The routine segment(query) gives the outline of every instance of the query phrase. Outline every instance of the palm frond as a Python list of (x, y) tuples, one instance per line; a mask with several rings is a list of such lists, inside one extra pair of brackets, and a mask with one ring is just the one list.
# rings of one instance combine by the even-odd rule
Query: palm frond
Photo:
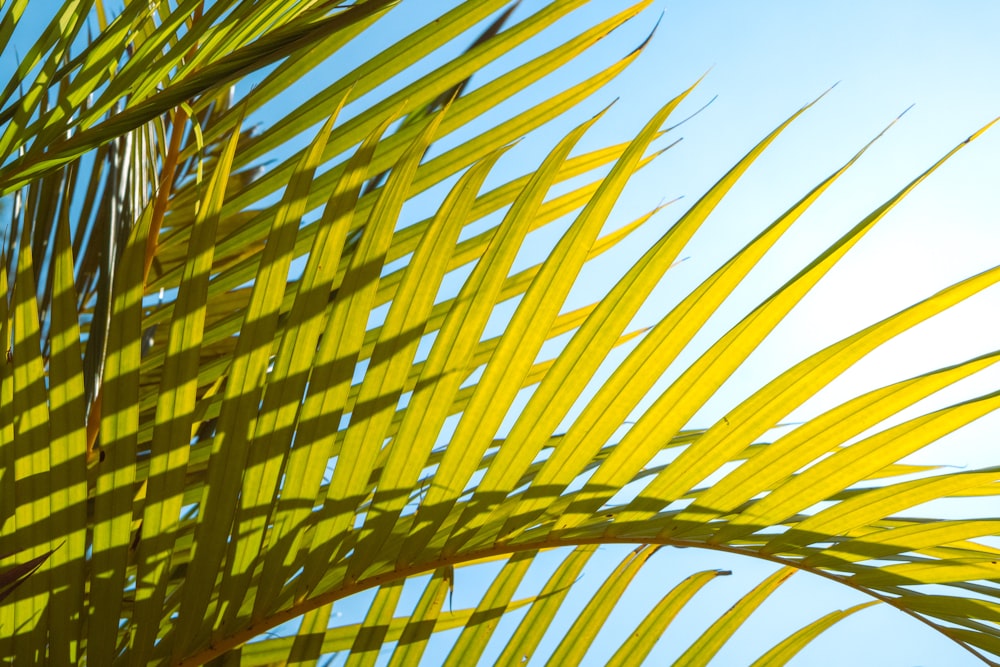
[[(645, 564), (678, 546), (720, 551), (772, 563), (779, 568), (680, 650), (677, 664), (706, 664), (793, 571), (807, 571), (859, 592), (872, 600), (807, 621), (763, 654), (756, 664), (782, 664), (836, 621), (878, 602), (908, 614), (990, 665), (1000, 657), (995, 519), (936, 518), (940, 500), (997, 495), (1000, 468), (958, 470), (912, 465), (905, 457), (1000, 407), (1000, 392), (990, 392), (920, 413), (916, 404), (995, 364), (997, 351), (876, 388), (789, 428), (789, 415), (879, 346), (1000, 282), (997, 267), (967, 278), (780, 371), (715, 423), (698, 426), (693, 419), (814, 286), (906, 195), (985, 129), (980, 130), (872, 211), (720, 336), (707, 325), (789, 230), (872, 145), (864, 146), (649, 327), (636, 324), (641, 309), (728, 192), (809, 104), (781, 123), (657, 238), (637, 261), (571, 307), (570, 296), (599, 256), (619, 247), (664, 207), (621, 224), (613, 212), (629, 179), (670, 147), (657, 148), (694, 86), (664, 103), (630, 142), (583, 149), (607, 108), (554, 139), (538, 164), (522, 165), (515, 143), (580, 105), (639, 57), (646, 42), (588, 73), (552, 77), (652, 4), (647, 0), (619, 8), (568, 37), (550, 29), (587, 2), (562, 0), (531, 10), (516, 3), (463, 1), (374, 54), (371, 36), (395, 16), (397, 1), (130, 2), (114, 17), (99, 3), (68, 0), (54, 7), (0, 95), (0, 192), (13, 203), (0, 272), (0, 475), (0, 655), (53, 664), (309, 664), (337, 652), (353, 664), (413, 664), (437, 650), (448, 665), (488, 659), (505, 665), (547, 654), (554, 665), (583, 662)], [(613, 665), (641, 660), (723, 572), (706, 570), (663, 590), (609, 657)], [(582, 604), (571, 597), (598, 544), (637, 546)], [(469, 608), (451, 609), (455, 581), (482, 564), (504, 564)], [(28, 25), (25, 1), (4, 4), (0, 35), (5, 50)], [(339, 624), (334, 605), (368, 592), (373, 596), (363, 616)], [(528, 574), (553, 551), (561, 560), (544, 583)], [(316, 90), (296, 104), (287, 91), (307, 74)], [(557, 628), (570, 603), (584, 611)]]

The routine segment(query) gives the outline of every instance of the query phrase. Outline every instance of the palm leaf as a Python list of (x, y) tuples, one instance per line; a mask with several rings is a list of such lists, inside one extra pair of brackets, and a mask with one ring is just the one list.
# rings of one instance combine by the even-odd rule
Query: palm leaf
[[(7, 362), (0, 364), (0, 553), (11, 554), (0, 569), (0, 654), (52, 664), (308, 664), (344, 651), (349, 664), (416, 664), (450, 636), (449, 664), (492, 659), (504, 664), (547, 655), (552, 664), (582, 663), (613, 624), (618, 605), (649, 559), (668, 557), (667, 545), (717, 550), (782, 566), (696, 637), (683, 638), (678, 664), (706, 664), (793, 570), (812, 571), (910, 615), (987, 663), (1000, 658), (995, 519), (936, 518), (942, 499), (996, 496), (1000, 469), (957, 470), (908, 464), (905, 457), (1000, 407), (996, 391), (921, 412), (917, 403), (995, 364), (997, 352), (881, 386), (767, 438), (792, 413), (874, 349), (997, 283), (1000, 268), (973, 275), (812, 355), (775, 376), (712, 425), (690, 422), (811, 289), (902, 199), (969, 142), (963, 142), (855, 225), (719, 337), (706, 326), (789, 229), (871, 147), (870, 143), (794, 204), (649, 328), (635, 324), (641, 308), (724, 197), (807, 105), (782, 122), (656, 239), (639, 259), (576, 305), (568, 300), (586, 272), (663, 208), (621, 225), (612, 212), (630, 178), (667, 149), (655, 148), (694, 86), (668, 100), (629, 143), (580, 150), (607, 108), (552, 141), (540, 162), (524, 167), (514, 143), (582, 104), (640, 56), (645, 42), (609, 63), (563, 78), (564, 68), (649, 6), (648, 0), (617, 9), (565, 38), (550, 29), (586, 2), (559, 0), (530, 11), (516, 3), (466, 0), (373, 54), (371, 37), (399, 10), (391, 0), (129, 3), (114, 17), (100, 1), (55, 4), (0, 94), (0, 190), (13, 204), (0, 273), (0, 333)], [(705, 570), (662, 592), (610, 659), (618, 665), (650, 656), (677, 616), (697, 611), (700, 590), (723, 572)], [(807, 622), (762, 655), (757, 664), (780, 664), (863, 603)], [(598, 544), (637, 546), (581, 605), (578, 598)], [(457, 581), (497, 560), (504, 565), (467, 609), (450, 609)], [(23, 1), (0, 9), (0, 41), (6, 49), (28, 25)], [(334, 608), (368, 590), (375, 596), (359, 618), (338, 623)], [(285, 94), (306, 75), (316, 88), (298, 105)], [(551, 556), (560, 560), (543, 583), (532, 570)], [(81, 47), (90, 16), (99, 31)], [(443, 50), (451, 42), (468, 44), (452, 58)], [(683, 363), (697, 343), (705, 352)]]

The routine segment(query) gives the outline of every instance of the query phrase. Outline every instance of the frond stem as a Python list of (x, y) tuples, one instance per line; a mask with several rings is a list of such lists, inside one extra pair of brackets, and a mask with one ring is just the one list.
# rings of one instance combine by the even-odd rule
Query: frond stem
[(558, 540), (550, 539), (527, 543), (496, 545), (474, 552), (441, 558), (369, 577), (303, 601), (250, 625), (201, 651), (176, 663), (178, 667), (203, 664), (298, 616), (358, 593), (397, 580), (432, 572), (440, 567), (474, 563), (476, 561), (519, 552), (588, 545), (633, 544), (669, 546), (705, 549), (752, 557), (814, 574), (846, 586), (893, 607), (947, 637), (987, 665), (1000, 667), (1000, 663), (993, 662), (974, 647), (945, 633), (943, 628), (926, 618), (898, 604), (897, 599), (870, 589), (854, 584), (832, 573), (803, 565), (796, 561), (737, 547), (677, 539), (658, 538), (650, 539), (602, 537)]

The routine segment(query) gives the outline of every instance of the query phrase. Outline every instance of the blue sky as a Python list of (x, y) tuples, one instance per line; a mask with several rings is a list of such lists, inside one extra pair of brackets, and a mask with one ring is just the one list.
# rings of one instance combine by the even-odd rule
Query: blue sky
[[(909, 105), (914, 106), (823, 199), (766, 261), (746, 292), (762, 295), (959, 142), (1000, 113), (1000, 89), (994, 83), (1000, 67), (1000, 48), (991, 27), (998, 25), (1000, 6), (987, 2), (884, 2), (806, 3), (784, 2), (664, 2), (663, 37), (651, 45), (648, 59), (629, 75), (639, 78), (643, 68), (666, 62), (690, 79), (710, 65), (714, 66), (701, 88), (720, 96), (703, 114), (685, 126), (675, 162), (664, 160), (665, 180), (682, 183), (683, 194), (693, 196), (784, 117), (836, 81), (841, 83), (780, 138), (720, 209), (711, 224), (689, 249), (690, 259), (675, 272), (701, 274), (834, 169)], [(801, 305), (740, 372), (749, 390), (771, 371), (851, 333), (958, 280), (995, 265), (1000, 244), (1000, 191), (997, 187), (1000, 134), (994, 129), (959, 153), (889, 214)], [(896, 340), (870, 356), (796, 414), (802, 417), (873, 386), (959, 361), (995, 349), (1000, 296), (994, 288)], [(918, 461), (974, 466), (995, 463), (989, 443), (1000, 423), (995, 414), (928, 450)], [(995, 389), (1000, 376), (994, 371), (968, 382), (927, 403), (937, 405)]]

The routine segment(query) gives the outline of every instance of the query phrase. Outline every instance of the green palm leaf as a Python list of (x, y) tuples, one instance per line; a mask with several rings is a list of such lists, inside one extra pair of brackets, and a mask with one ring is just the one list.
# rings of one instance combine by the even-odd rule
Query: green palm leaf
[[(669, 545), (720, 551), (781, 566), (696, 637), (682, 637), (677, 664), (706, 664), (794, 570), (813, 572), (872, 599), (797, 626), (755, 663), (783, 664), (826, 628), (877, 601), (910, 615), (987, 663), (1000, 659), (996, 519), (936, 518), (941, 499), (995, 497), (1000, 468), (961, 470), (911, 465), (905, 457), (1000, 407), (997, 391), (923, 411), (913, 406), (996, 363), (996, 351), (871, 390), (768, 439), (767, 434), (871, 351), (1000, 281), (997, 267), (967, 278), (780, 371), (713, 425), (691, 421), (807, 294), (894, 206), (968, 142), (961, 144), (880, 205), (720, 336), (707, 326), (799, 218), (871, 147), (870, 143), (788, 209), (650, 327), (636, 327), (639, 311), (723, 199), (805, 106), (771, 132), (653, 242), (636, 262), (576, 304), (569, 299), (597, 258), (616, 249), (664, 207), (620, 225), (612, 212), (630, 178), (667, 149), (655, 147), (694, 86), (666, 101), (629, 143), (582, 150), (607, 108), (553, 141), (537, 164), (510, 166), (516, 143), (579, 105), (639, 57), (646, 42), (605, 65), (564, 77), (565, 68), (652, 3), (626, 5), (563, 39), (550, 29), (587, 2), (560, 0), (532, 9), (505, 2), (462, 1), (375, 54), (370, 37), (396, 15), (393, 1), (129, 2), (113, 17), (103, 4), (68, 0), (53, 6), (0, 94), (0, 191), (14, 204), (0, 269), (0, 462), (0, 641), (0, 655), (53, 664), (310, 664), (336, 652), (353, 664), (486, 661), (582, 664), (609, 631), (632, 584)], [(611, 664), (638, 663), (723, 581), (709, 569), (667, 588), (615, 644)], [(583, 593), (599, 544), (636, 547), (601, 584)], [(0, 6), (0, 42), (6, 50), (29, 24), (23, 0)], [(460, 581), (503, 562), (465, 609), (450, 607)], [(372, 597), (358, 617), (337, 621), (341, 608), (367, 591)], [(307, 74), (316, 89), (296, 104), (287, 92)], [(452, 41), (464, 43), (455, 57), (442, 56)]]

